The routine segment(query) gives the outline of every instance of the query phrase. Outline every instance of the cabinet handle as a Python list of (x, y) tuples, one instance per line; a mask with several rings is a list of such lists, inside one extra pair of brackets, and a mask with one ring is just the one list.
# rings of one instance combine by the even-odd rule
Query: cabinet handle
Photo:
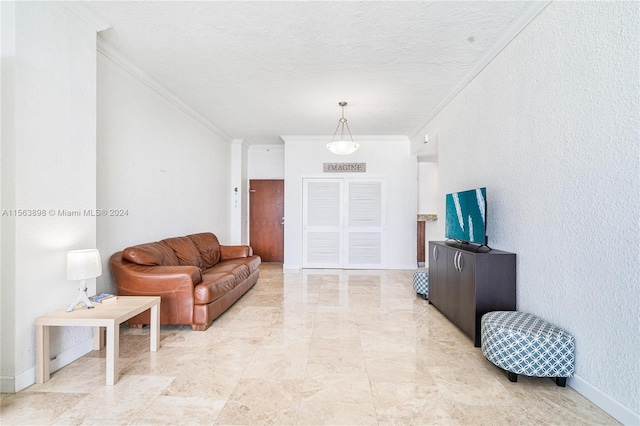
[(454, 264), (454, 268), (459, 272), (462, 272), (462, 254), (461, 252), (457, 252), (454, 254), (454, 258), (453, 260)]
[(436, 262), (437, 260), (437, 246), (434, 246), (433, 249), (433, 257)]

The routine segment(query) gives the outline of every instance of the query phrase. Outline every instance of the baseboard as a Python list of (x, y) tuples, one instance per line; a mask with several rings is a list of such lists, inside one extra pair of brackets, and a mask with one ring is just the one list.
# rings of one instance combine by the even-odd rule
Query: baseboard
[(575, 390), (624, 425), (640, 425), (640, 414), (634, 412), (629, 408), (614, 399), (578, 375), (574, 375), (574, 377), (567, 380), (567, 385)]
[[(416, 264), (410, 263), (406, 264), (387, 265), (387, 267), (377, 270), (412, 270), (416, 269)], [(283, 270), (296, 271), (303, 269), (300, 265), (283, 264)], [(310, 268), (313, 269), (323, 269), (321, 268)], [(371, 268), (371, 270), (376, 270), (376, 268)], [(342, 269), (340, 268), (332, 268), (335, 269)]]
[(35, 367), (33, 367), (16, 375), (14, 383), (15, 389), (13, 392), (18, 392), (34, 384), (35, 384), (35, 380), (36, 376)]
[(0, 376), (0, 393), (14, 393), (15, 391), (15, 381), (14, 377), (6, 376)]
[(387, 269), (390, 270), (408, 270), (412, 271), (416, 269), (418, 267), (417, 263), (408, 263), (404, 264), (398, 264), (388, 265)]
[[(50, 361), (50, 373), (54, 372), (85, 355), (93, 350), (93, 339), (91, 338), (75, 346), (56, 355), (54, 359)], [(15, 378), (7, 377), (2, 377), (2, 392), (11, 393), (18, 392), (36, 383), (36, 371), (35, 366), (18, 374)]]
[(285, 264), (287, 263), (283, 264), (283, 271), (289, 270), (293, 272), (294, 271), (298, 271), (301, 269), (299, 265), (291, 264)]

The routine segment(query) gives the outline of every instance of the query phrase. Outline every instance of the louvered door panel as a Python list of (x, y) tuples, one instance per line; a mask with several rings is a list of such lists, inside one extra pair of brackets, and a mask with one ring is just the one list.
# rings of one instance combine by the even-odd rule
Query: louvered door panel
[(342, 264), (342, 242), (343, 238), (342, 203), (343, 181), (335, 179), (304, 179), (303, 184), (303, 267), (310, 268), (340, 268)]
[(349, 212), (349, 226), (356, 227), (365, 227), (370, 226), (379, 227), (382, 221), (381, 204), (381, 197), (382, 183), (378, 181), (370, 182), (357, 182), (348, 182), (349, 198), (349, 202), (348, 206)]
[(366, 180), (348, 180), (346, 184), (347, 192), (347, 220), (345, 226), (346, 268), (382, 269), (386, 267), (386, 181), (382, 179), (368, 179)]

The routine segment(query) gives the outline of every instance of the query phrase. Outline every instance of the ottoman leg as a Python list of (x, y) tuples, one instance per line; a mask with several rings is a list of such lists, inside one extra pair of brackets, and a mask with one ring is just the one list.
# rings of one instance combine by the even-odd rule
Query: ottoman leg
[(422, 294), (422, 296), (423, 300), (427, 300), (427, 295), (426, 294)]
[(508, 373), (508, 377), (510, 382), (517, 382), (517, 377), (519, 376), (515, 373), (509, 371)]
[(555, 379), (556, 385), (562, 387), (566, 387), (566, 377), (556, 377)]

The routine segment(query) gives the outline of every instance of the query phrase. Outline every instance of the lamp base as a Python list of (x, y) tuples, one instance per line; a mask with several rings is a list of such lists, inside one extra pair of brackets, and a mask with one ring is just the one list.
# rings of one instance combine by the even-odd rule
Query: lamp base
[(73, 311), (76, 306), (81, 303), (88, 309), (94, 308), (93, 304), (92, 304), (87, 295), (87, 287), (85, 282), (83, 286), (79, 288), (79, 292), (77, 298), (69, 306), (66, 310), (67, 313)]

